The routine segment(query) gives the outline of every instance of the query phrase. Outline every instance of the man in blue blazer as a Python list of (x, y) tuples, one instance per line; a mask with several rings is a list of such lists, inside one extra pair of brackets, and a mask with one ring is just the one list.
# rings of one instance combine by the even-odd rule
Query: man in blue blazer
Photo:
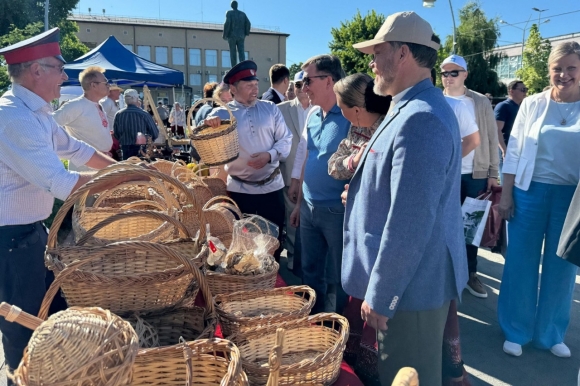
[(379, 373), (382, 385), (390, 385), (400, 367), (410, 366), (417, 369), (422, 385), (441, 385), (441, 368), (443, 332), (451, 300), (459, 297), (467, 280), (467, 270), (460, 203), (461, 140), (457, 120), (441, 91), (432, 85), (429, 74), (436, 62), (439, 40), (428, 23), (413, 12), (402, 12), (389, 16), (373, 40), (353, 45), (362, 52), (374, 55), (370, 65), (376, 75), (374, 92), (380, 95), (393, 95), (392, 108), (369, 142), (347, 192), (342, 194), (346, 202), (342, 275), (343, 287), (348, 294), (365, 300), (361, 310), (362, 319), (378, 330), (379, 354)]

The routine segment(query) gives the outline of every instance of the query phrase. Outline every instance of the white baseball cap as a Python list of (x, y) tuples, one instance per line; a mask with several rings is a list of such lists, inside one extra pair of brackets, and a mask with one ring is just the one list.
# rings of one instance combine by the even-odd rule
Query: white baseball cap
[(444, 69), (442, 68), (447, 64), (455, 64), (467, 71), (467, 64), (464, 58), (458, 55), (452, 55), (448, 57), (441, 63), (440, 69)]
[(126, 98), (139, 99), (139, 95), (137, 91), (134, 89), (127, 89), (124, 93), (124, 97)]
[(299, 82), (303, 81), (304, 71), (300, 71), (296, 73), (294, 77), (294, 82)]

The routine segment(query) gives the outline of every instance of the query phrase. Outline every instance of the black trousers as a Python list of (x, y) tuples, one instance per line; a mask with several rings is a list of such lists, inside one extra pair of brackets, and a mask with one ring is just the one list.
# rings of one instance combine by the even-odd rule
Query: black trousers
[(284, 202), (283, 189), (280, 190), (264, 194), (249, 194), (233, 192), (228, 192), (230, 196), (238, 205), (242, 213), (247, 214), (256, 214), (263, 217), (277, 225), (279, 229), (279, 234), (278, 239), (280, 242), (280, 246), (274, 256), (278, 262), (283, 248), (283, 232), (285, 220), (285, 207)]
[[(487, 190), (487, 179), (474, 179), (471, 174), (461, 174), (461, 204), (465, 201), (466, 197), (475, 198)], [(466, 248), (468, 265), (468, 273), (477, 273), (477, 265), (478, 247), (466, 244)]]
[[(47, 231), (41, 221), (32, 224), (11, 226), (0, 226), (0, 302), (5, 302), (19, 307), (24, 311), (33, 315), (37, 315), (47, 289), (54, 279), (54, 275), (44, 267), (44, 254), (47, 242)], [(24, 349), (32, 335), (32, 331), (15, 323), (7, 322), (4, 318), (0, 318), (0, 328), (6, 363), (10, 372), (15, 370), (22, 358)], [(51, 307), (51, 312), (55, 312), (66, 308), (66, 303), (58, 294)]]
[(127, 160), (129, 158), (133, 156), (135, 156), (139, 157), (139, 152), (141, 148), (141, 145), (123, 145), (121, 146), (122, 152), (122, 156), (123, 160)]

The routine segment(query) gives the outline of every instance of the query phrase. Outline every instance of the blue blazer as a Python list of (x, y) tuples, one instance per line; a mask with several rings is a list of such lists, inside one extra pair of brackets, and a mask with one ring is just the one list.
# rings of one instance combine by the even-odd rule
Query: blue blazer
[(468, 273), (460, 202), (461, 140), (457, 119), (442, 93), (427, 79), (413, 86), (393, 108), (371, 138), (360, 163), (351, 181), (346, 205), (342, 278), (343, 287), (348, 294), (367, 301), (375, 311), (390, 318), (394, 317), (396, 310), (417, 311), (440, 308), (446, 301), (459, 297), (468, 279)]
[(276, 104), (278, 104), (282, 102), (282, 101), (276, 92), (270, 87), (267, 91), (262, 94), (262, 98), (261, 99), (266, 101), (270, 101)]

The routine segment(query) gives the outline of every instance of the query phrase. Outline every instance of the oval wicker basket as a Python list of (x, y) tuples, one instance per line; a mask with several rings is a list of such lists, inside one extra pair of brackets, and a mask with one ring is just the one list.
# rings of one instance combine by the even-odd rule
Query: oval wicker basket
[[(197, 101), (189, 110), (187, 122), (187, 128), (190, 133), (192, 144), (198, 152), (204, 164), (211, 166), (217, 166), (229, 163), (238, 158), (239, 154), (239, 142), (237, 128), (237, 122), (228, 106), (217, 99), (205, 98)], [(222, 105), (227, 110), (230, 116), (230, 120), (222, 120), (221, 125), (217, 128), (212, 128), (205, 125), (201, 125), (192, 129), (190, 125), (191, 119), (193, 112), (198, 105), (210, 101)]]
[[(153, 311), (173, 306), (184, 298), (193, 281), (200, 283), (201, 272), (184, 256), (168, 246), (147, 242), (133, 242), (129, 241), (116, 243), (101, 247), (66, 247), (46, 251), (46, 266), (55, 273), (56, 278), (48, 293), (56, 292), (60, 286), (69, 306), (79, 306), (84, 307), (97, 306), (120, 314), (132, 311)], [(78, 260), (66, 265), (60, 261), (60, 254), (68, 254), (69, 259)], [(43, 303), (39, 316), (44, 320), (50, 304)]]
[(229, 294), (220, 294), (215, 296), (216, 310), (223, 333), (225, 337), (255, 328), (276, 324), (280, 326), (284, 322), (305, 317), (309, 315), (316, 299), (315, 291), (307, 286), (290, 286), (273, 289), (236, 292)]
[(232, 341), (238, 346), (242, 359), (242, 366), (252, 385), (266, 385), (269, 375), (269, 358), (272, 348), (276, 346), (276, 330), (281, 327), (285, 330), (283, 351), (278, 379), (279, 385), (312, 384), (330, 385), (338, 378), (344, 351), (349, 333), (349, 325), (347, 319), (337, 314), (322, 313), (309, 317), (285, 322), (280, 325), (273, 325), (254, 329), (232, 336)]

